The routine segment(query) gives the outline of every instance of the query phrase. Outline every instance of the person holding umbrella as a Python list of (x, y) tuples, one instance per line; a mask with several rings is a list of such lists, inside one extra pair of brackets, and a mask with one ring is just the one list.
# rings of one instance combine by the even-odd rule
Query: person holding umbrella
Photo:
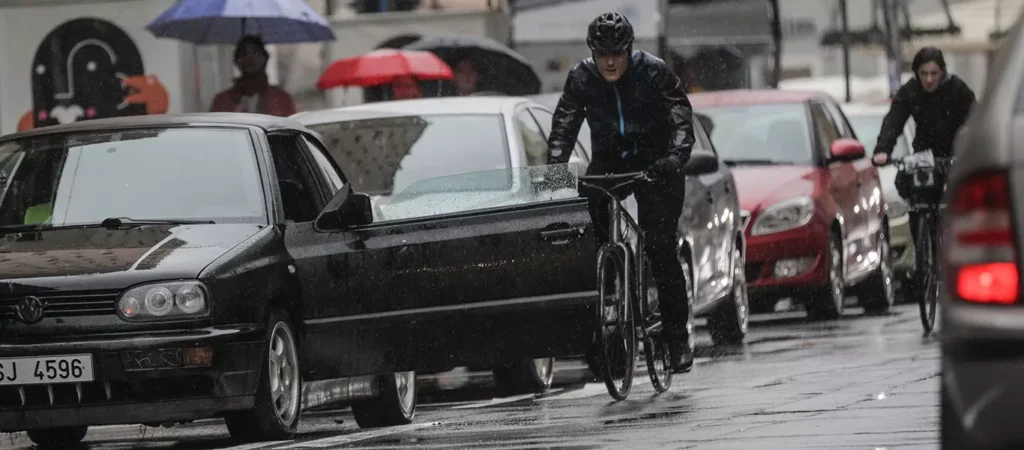
[(296, 113), (297, 109), (293, 97), (283, 89), (269, 84), (266, 72), (266, 67), (269, 60), (269, 53), (260, 37), (251, 35), (244, 37), (237, 43), (234, 56), (235, 63), (242, 75), (236, 79), (232, 87), (217, 94), (211, 106), (210, 112), (236, 112), (255, 113), (286, 117)]

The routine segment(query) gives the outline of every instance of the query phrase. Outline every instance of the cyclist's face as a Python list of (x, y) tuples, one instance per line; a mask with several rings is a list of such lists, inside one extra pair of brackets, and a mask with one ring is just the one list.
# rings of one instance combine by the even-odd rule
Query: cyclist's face
[(623, 51), (615, 54), (594, 54), (594, 59), (603, 78), (608, 82), (614, 82), (621, 78), (628, 66), (628, 61), (629, 51)]
[(920, 81), (925, 91), (930, 93), (935, 91), (938, 87), (944, 75), (943, 71), (936, 62), (928, 62), (919, 67), (917, 74)]

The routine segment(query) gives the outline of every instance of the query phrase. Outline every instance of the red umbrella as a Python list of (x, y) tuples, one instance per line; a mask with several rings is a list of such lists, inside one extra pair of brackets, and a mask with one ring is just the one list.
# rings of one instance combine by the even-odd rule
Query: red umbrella
[(362, 55), (333, 62), (318, 80), (318, 87), (322, 90), (342, 86), (370, 86), (391, 83), (394, 79), (402, 77), (414, 77), (421, 80), (450, 80), (453, 76), (452, 69), (432, 52), (389, 49), (379, 49)]

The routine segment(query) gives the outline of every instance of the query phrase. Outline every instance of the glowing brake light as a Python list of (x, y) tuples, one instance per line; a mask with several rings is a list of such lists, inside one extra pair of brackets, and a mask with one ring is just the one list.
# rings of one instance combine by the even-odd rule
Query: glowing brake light
[(1017, 251), (1011, 217), (1011, 204), (1009, 180), (1006, 172), (985, 172), (966, 179), (955, 188), (946, 222), (946, 248), (943, 254), (948, 272), (952, 274), (952, 292), (962, 300), (974, 303), (997, 304), (1017, 304), (1019, 285), (1019, 270), (1017, 262)]

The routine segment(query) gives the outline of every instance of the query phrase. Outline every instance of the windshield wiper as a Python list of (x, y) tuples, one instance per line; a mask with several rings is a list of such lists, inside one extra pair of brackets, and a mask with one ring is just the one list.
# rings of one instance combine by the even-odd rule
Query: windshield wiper
[(127, 227), (133, 227), (149, 225), (176, 225), (199, 224), (214, 224), (215, 222), (211, 220), (196, 220), (174, 219), (134, 219), (126, 217), (112, 217), (103, 220), (99, 225), (109, 229), (115, 229)]
[(739, 165), (775, 165), (780, 163), (772, 160), (764, 159), (753, 159), (735, 160), (728, 159), (724, 160), (725, 164), (731, 167)]

